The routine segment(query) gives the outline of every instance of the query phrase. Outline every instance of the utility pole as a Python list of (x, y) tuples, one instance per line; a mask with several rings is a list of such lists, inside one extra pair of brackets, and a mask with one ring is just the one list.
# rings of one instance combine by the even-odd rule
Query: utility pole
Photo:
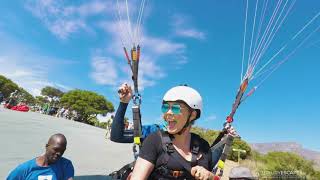
[(246, 153), (246, 151), (242, 149), (237, 149), (233, 148), (232, 150), (236, 152), (238, 152), (238, 167), (240, 163), (240, 153)]

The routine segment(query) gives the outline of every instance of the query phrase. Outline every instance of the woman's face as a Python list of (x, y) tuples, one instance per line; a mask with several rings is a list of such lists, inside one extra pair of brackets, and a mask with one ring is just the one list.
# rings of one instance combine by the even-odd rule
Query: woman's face
[[(192, 111), (190, 111), (189, 107), (183, 103), (179, 102), (166, 102), (162, 104), (163, 118), (168, 123), (167, 128), (168, 133), (173, 134), (175, 134), (181, 131), (184, 126), (189, 119), (188, 119), (190, 117), (190, 113), (192, 113)], [(190, 119), (194, 119), (195, 118), (190, 118)]]

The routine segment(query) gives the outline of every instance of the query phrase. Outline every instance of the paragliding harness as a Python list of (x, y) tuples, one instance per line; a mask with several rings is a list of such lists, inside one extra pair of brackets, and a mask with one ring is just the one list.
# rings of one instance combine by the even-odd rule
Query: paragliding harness
[[(218, 147), (223, 147), (222, 153), (215, 167), (214, 167), (212, 171), (215, 175), (214, 180), (218, 180), (222, 177), (225, 161), (231, 149), (232, 144), (234, 137), (236, 137), (241, 138), (238, 136), (234, 136), (227, 133), (225, 133), (220, 142), (216, 141), (220, 138), (218, 137), (213, 143), (211, 149), (212, 154), (214, 154), (216, 149), (220, 148)], [(241, 84), (235, 99), (235, 101), (233, 104), (231, 113), (227, 116), (226, 121), (224, 124), (224, 131), (225, 131), (230, 127), (232, 122), (233, 122), (233, 117), (236, 111), (240, 104), (245, 99), (242, 99), (243, 96), (248, 86), (248, 78), (246, 78)], [(250, 93), (245, 97), (247, 97), (253, 93), (248, 92)]]
[(110, 177), (113, 179), (117, 179), (118, 180), (118, 179), (122, 180), (126, 180), (129, 175), (132, 171), (135, 163), (135, 161), (132, 162), (128, 164), (127, 164), (120, 169), (121, 170), (115, 171), (113, 172), (108, 175)]
[[(185, 160), (175, 149), (172, 142), (173, 138), (173, 136), (169, 134), (165, 131), (160, 131), (156, 132), (160, 135), (162, 144), (162, 152), (159, 156), (159, 159), (161, 159), (156, 162), (155, 168), (151, 175), (150, 176), (151, 179), (159, 179), (163, 178), (176, 179), (189, 179), (192, 177), (189, 177), (191, 173), (191, 168), (197, 165), (198, 163), (197, 159), (199, 152), (200, 141), (200, 137), (199, 136), (195, 134), (191, 134), (191, 150), (192, 156), (191, 161), (190, 163)], [(172, 158), (177, 162), (184, 167), (184, 171), (178, 171), (172, 170), (167, 167), (167, 164), (170, 158)]]
[(141, 120), (140, 106), (141, 104), (141, 96), (138, 90), (138, 71), (140, 55), (140, 47), (139, 44), (136, 48), (134, 45), (131, 51), (131, 60), (128, 54), (127, 50), (124, 46), (124, 51), (128, 64), (129, 65), (132, 72), (132, 78), (134, 85), (134, 95), (132, 96), (133, 102), (132, 110), (133, 116), (133, 128), (134, 126), (133, 133), (134, 138), (133, 149), (134, 161), (124, 166), (119, 170), (108, 175), (115, 179), (119, 179), (123, 180), (127, 179), (127, 177), (132, 171), (136, 160), (138, 156), (138, 153), (137, 146), (140, 148), (142, 144), (142, 139), (141, 141), (142, 136), (141, 129), (142, 131)]
[[(159, 157), (160, 160), (156, 163), (154, 171), (151, 174), (149, 178), (152, 179), (163, 179), (161, 178), (170, 179), (190, 179), (191, 167), (198, 165), (197, 158), (199, 153), (200, 147), (199, 149), (200, 143), (200, 138), (197, 134), (192, 134), (191, 139), (191, 147), (192, 158), (190, 164), (181, 156), (178, 153), (175, 149), (172, 142), (173, 136), (169, 134), (165, 131), (158, 130), (157, 133), (161, 138), (161, 142), (162, 152)], [(124, 166), (119, 170), (114, 172), (109, 175), (114, 179), (126, 180), (128, 176), (132, 171), (135, 163), (135, 161)], [(170, 158), (174, 158), (174, 160), (184, 167), (185, 171), (180, 171), (172, 170), (167, 167), (167, 164)]]
[(133, 126), (134, 124), (133, 134), (134, 138), (133, 151), (135, 159), (136, 159), (138, 155), (138, 151), (136, 150), (136, 146), (138, 145), (140, 149), (141, 145), (141, 135), (142, 137), (141, 128), (142, 130), (141, 123), (141, 115), (140, 110), (141, 100), (141, 96), (138, 90), (138, 71), (140, 55), (140, 46), (138, 45), (136, 49), (135, 45), (131, 50), (131, 61), (130, 59), (127, 52), (126, 48), (124, 46), (124, 51), (129, 65), (132, 71), (132, 78), (134, 85), (134, 95), (132, 96), (133, 102), (132, 110), (133, 114)]

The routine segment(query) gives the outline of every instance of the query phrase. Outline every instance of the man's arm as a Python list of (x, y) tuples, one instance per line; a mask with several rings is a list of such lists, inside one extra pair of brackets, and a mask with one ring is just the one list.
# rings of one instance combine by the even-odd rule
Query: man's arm
[(133, 131), (131, 130), (127, 131), (124, 131), (124, 119), (126, 110), (129, 102), (130, 102), (132, 95), (132, 90), (130, 86), (125, 83), (120, 86), (120, 87), (118, 91), (120, 102), (119, 106), (116, 113), (112, 123), (111, 129), (110, 140), (114, 142), (123, 143), (132, 143), (133, 141)]
[(64, 174), (64, 179), (67, 180), (73, 180), (74, 174), (74, 168), (72, 162), (69, 160), (68, 160), (65, 166), (64, 171), (65, 171)]
[(23, 165), (19, 165), (19, 166), (15, 168), (15, 169), (11, 171), (6, 180), (24, 180), (25, 178), (26, 173), (27, 175), (26, 170), (27, 172), (26, 167), (25, 169)]
[(111, 141), (121, 143), (132, 143), (133, 141), (133, 133), (129, 135), (129, 134), (125, 136), (124, 133), (124, 118), (128, 103), (126, 103), (120, 102), (119, 106), (116, 113), (112, 123), (110, 137)]

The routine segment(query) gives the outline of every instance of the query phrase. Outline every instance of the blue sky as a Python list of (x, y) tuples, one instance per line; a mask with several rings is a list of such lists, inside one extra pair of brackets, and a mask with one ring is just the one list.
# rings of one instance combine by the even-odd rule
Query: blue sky
[[(2, 2), (0, 8), (0, 73), (10, 78), (36, 96), (45, 85), (55, 86), (65, 91), (76, 88), (95, 91), (103, 95), (117, 107), (118, 101), (116, 89), (123, 82), (130, 82), (130, 74), (122, 49), (120, 35), (125, 33), (119, 29), (119, 22), (113, 18), (117, 8), (116, 1), (106, 0), (80, 1), (45, 0), (35, 1), (17, 1)], [(170, 87), (185, 83), (195, 88), (203, 95), (204, 109), (202, 118), (198, 120), (197, 125), (206, 128), (221, 129), (226, 116), (230, 111), (240, 80), (244, 32), (246, 0), (210, 1), (161, 1), (147, 0), (141, 27), (141, 40), (142, 54), (140, 68), (140, 82), (143, 98), (142, 113), (143, 123), (161, 123), (160, 105), (162, 96)], [(273, 142), (292, 141), (300, 143), (305, 147), (320, 151), (320, 143), (315, 140), (320, 124), (319, 101), (320, 84), (319, 80), (320, 34), (317, 30), (267, 81), (241, 105), (235, 117), (234, 125), (244, 140), (251, 142)], [(284, 44), (289, 43), (288, 48), (273, 61), (279, 62), (287, 55), (314, 30), (320, 25), (320, 18), (315, 18), (293, 42), (289, 40), (320, 11), (320, 2), (313, 0), (307, 1), (297, 0), (266, 52), (264, 62), (274, 55)], [(251, 36), (256, 1), (250, 1), (248, 8), (247, 37)], [(134, 21), (138, 11), (140, 0), (128, 2), (131, 16)], [(269, 18), (276, 5), (274, 2), (268, 5), (265, 16)], [(125, 13), (124, 1), (120, 0), (120, 13)], [(259, 1), (257, 13), (262, 12), (263, 1)], [(245, 53), (249, 52), (250, 39), (247, 39)], [(252, 81), (252, 85), (257, 85), (258, 81)], [(129, 118), (132, 112), (127, 112)], [(264, 64), (262, 58), (260, 66)], [(288, 0), (288, 5), (293, 2)]]

